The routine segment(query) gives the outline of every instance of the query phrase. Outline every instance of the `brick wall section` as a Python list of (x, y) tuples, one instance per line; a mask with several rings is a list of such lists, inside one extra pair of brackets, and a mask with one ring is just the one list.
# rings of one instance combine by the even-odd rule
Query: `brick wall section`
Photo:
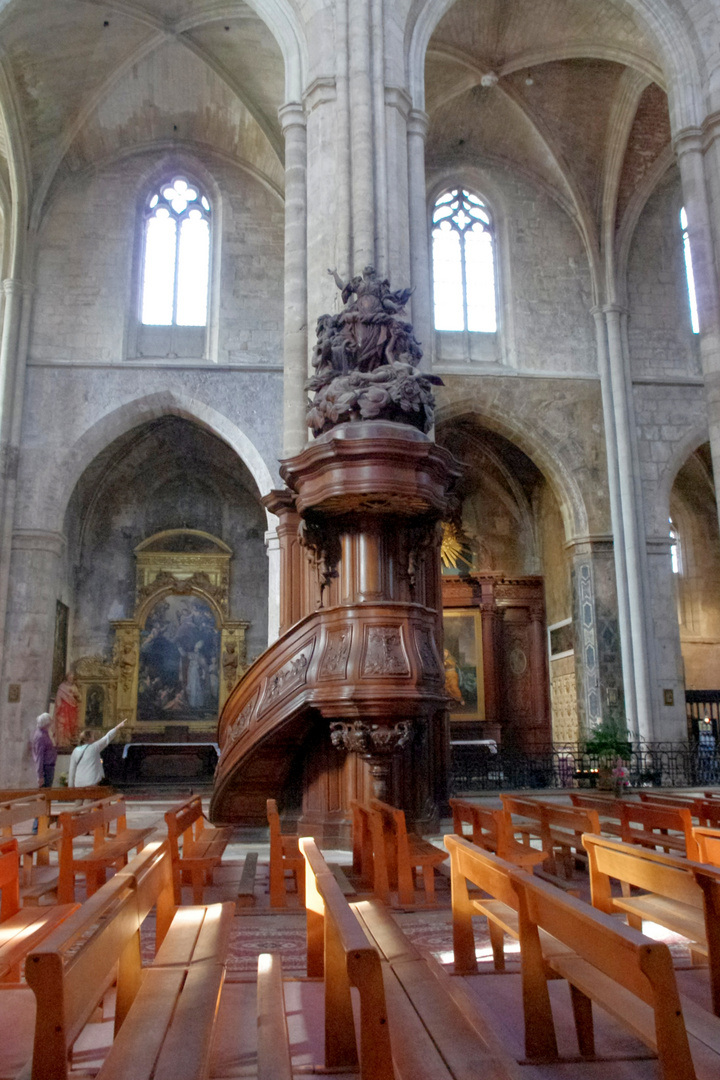
[(667, 95), (653, 82), (645, 90), (640, 99), (628, 141), (619, 187), (616, 219), (619, 226), (628, 201), (642, 181), (664, 147), (669, 143), (671, 135)]

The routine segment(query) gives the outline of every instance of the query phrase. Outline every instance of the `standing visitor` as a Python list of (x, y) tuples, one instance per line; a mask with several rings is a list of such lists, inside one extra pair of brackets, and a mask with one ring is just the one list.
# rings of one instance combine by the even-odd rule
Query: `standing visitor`
[(33, 760), (35, 764), (38, 783), (39, 788), (51, 788), (53, 785), (55, 765), (58, 754), (57, 749), (52, 739), (49, 729), (52, 723), (52, 718), (49, 712), (44, 712), (37, 717), (35, 730), (31, 738), (31, 744)]
[(75, 747), (70, 758), (68, 784), (69, 787), (86, 787), (99, 784), (104, 777), (104, 773), (101, 753), (109, 744), (115, 735), (128, 721), (124, 720), (106, 734), (98, 739), (93, 731), (87, 728), (81, 735), (79, 745)]

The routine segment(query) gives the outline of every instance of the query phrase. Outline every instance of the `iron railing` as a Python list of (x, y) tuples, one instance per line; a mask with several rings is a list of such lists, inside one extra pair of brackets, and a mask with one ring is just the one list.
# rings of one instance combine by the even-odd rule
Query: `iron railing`
[[(456, 795), (476, 791), (540, 788), (596, 787), (602, 769), (607, 768), (608, 762), (585, 752), (580, 744), (556, 744), (532, 753), (523, 753), (500, 748), (494, 755), (486, 747), (454, 742), (451, 749), (451, 792)], [(720, 753), (714, 748), (687, 742), (641, 742), (632, 744), (630, 760), (622, 763), (627, 770), (627, 779), (631, 787), (692, 787), (720, 785)]]

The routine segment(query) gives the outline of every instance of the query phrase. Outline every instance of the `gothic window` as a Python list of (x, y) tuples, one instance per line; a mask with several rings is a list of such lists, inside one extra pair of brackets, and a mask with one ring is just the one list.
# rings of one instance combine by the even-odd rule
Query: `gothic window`
[(680, 574), (682, 570), (680, 538), (678, 531), (672, 519), (673, 518), (669, 518), (670, 553), (672, 570), (673, 574)]
[(187, 327), (204, 327), (207, 322), (210, 246), (210, 227), (211, 207), (208, 199), (197, 184), (184, 175), (177, 175), (166, 179), (149, 193), (144, 209), (144, 235), (141, 289), (140, 321), (144, 326)]
[(487, 206), (481, 198), (465, 189), (456, 188), (443, 193), (435, 203), (432, 222), (432, 245), (435, 328), (440, 331), (474, 331), (493, 333), (497, 330), (495, 248), (491, 216)]
[(682, 233), (683, 246), (690, 313), (691, 322), (693, 333), (699, 333), (699, 324), (693, 268), (686, 210), (683, 206), (680, 211), (680, 222)]

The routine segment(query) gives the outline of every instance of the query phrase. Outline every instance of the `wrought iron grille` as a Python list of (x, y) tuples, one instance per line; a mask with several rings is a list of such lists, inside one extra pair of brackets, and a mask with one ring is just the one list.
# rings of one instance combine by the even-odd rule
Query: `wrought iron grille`
[[(451, 759), (451, 790), (454, 795), (476, 791), (540, 788), (571, 788), (596, 786), (601, 768), (607, 764), (595, 755), (585, 753), (579, 744), (554, 744), (531, 754), (503, 749), (492, 755), (485, 746), (464, 746), (460, 743), (453, 743)], [(623, 763), (628, 771), (627, 779), (632, 787), (667, 787), (708, 786), (720, 784), (720, 753), (714, 748), (686, 742), (650, 742), (633, 744), (630, 761)]]

